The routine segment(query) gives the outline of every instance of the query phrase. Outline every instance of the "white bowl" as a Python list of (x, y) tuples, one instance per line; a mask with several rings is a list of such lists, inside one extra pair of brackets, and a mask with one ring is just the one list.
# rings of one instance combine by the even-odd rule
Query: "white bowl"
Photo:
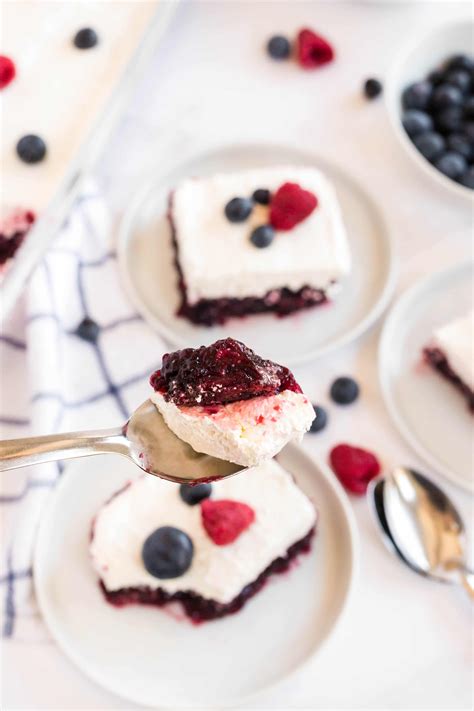
[(402, 107), (401, 102), (402, 92), (408, 85), (425, 78), (429, 72), (436, 69), (451, 55), (463, 53), (473, 53), (474, 22), (470, 18), (456, 20), (449, 24), (443, 24), (433, 29), (420, 40), (403, 51), (394, 64), (386, 82), (385, 98), (389, 115), (396, 134), (407, 152), (423, 171), (440, 185), (451, 191), (451, 193), (472, 200), (474, 196), (474, 191), (445, 176), (432, 165), (417, 149), (413, 144), (404, 129), (401, 122)]

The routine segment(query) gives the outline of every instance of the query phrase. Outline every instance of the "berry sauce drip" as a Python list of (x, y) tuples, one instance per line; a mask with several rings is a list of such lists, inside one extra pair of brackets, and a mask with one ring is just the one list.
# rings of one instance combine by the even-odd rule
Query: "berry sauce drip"
[(150, 384), (155, 390), (164, 394), (166, 400), (174, 402), (177, 406), (217, 405), (264, 396), (273, 396), (287, 389), (300, 393), (301, 389), (288, 369), (269, 360), (264, 360), (242, 343), (231, 338), (227, 338), (197, 349), (189, 348), (163, 355), (162, 368), (151, 375)]

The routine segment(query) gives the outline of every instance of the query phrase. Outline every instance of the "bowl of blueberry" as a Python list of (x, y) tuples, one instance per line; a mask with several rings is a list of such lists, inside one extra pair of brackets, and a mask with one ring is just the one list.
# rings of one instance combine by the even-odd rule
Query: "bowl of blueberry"
[(472, 199), (474, 195), (474, 52), (473, 43), (474, 23), (470, 20), (460, 20), (433, 30), (402, 56), (393, 68), (387, 83), (386, 97), (392, 122), (401, 141), (409, 153), (422, 169), (452, 192)]

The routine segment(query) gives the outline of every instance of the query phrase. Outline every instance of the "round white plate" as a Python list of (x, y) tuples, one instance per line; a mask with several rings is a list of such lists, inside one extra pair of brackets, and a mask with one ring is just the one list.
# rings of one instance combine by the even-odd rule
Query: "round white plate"
[(109, 456), (77, 461), (69, 466), (54, 493), (40, 528), (34, 563), (34, 578), (40, 609), (52, 635), (65, 653), (79, 668), (100, 685), (136, 704), (155, 707), (206, 707), (233, 704), (282, 679), (312, 657), (331, 633), (347, 601), (358, 561), (358, 538), (352, 511), (345, 494), (334, 476), (324, 465), (318, 466), (296, 446), (288, 446), (278, 459), (293, 474), (298, 483), (314, 501), (319, 511), (319, 528), (312, 550), (287, 574), (275, 577), (238, 614), (196, 626), (161, 609), (133, 606), (117, 609), (104, 600), (88, 557), (89, 532), (93, 517), (105, 500), (128, 480), (137, 476), (137, 469), (125, 459)]
[(456, 484), (470, 491), (474, 491), (473, 466), (473, 418), (462, 395), (450, 384), (422, 360), (422, 348), (429, 344), (433, 330), (454, 318), (467, 312), (472, 308), (473, 264), (469, 262), (430, 276), (414, 286), (401, 297), (391, 311), (385, 323), (379, 347), (379, 375), (384, 398), (393, 419), (401, 433), (417, 453), (433, 468)]
[[(292, 365), (310, 360), (357, 337), (375, 321), (387, 304), (394, 281), (394, 259), (392, 245), (384, 222), (377, 208), (354, 181), (334, 167), (297, 149), (278, 146), (247, 146), (227, 148), (205, 154), (156, 179), (135, 197), (123, 220), (119, 238), (119, 262), (129, 295), (144, 318), (172, 345), (178, 347), (195, 347), (229, 336), (237, 338), (267, 357)], [(224, 327), (199, 327), (176, 315), (179, 299), (168, 222), (166, 218), (167, 202), (170, 190), (186, 177), (282, 164), (313, 165), (321, 168), (334, 183), (341, 204), (353, 259), (353, 269), (333, 303), (281, 319), (270, 314), (230, 320)]]
[(451, 55), (462, 53), (472, 54), (474, 25), (472, 17), (467, 18), (443, 24), (435, 28), (431, 28), (425, 36), (421, 38), (417, 36), (413, 45), (403, 49), (400, 56), (394, 64), (385, 83), (385, 93), (386, 103), (391, 122), (400, 143), (414, 162), (433, 180), (452, 193), (472, 201), (474, 197), (474, 191), (450, 179), (439, 171), (417, 150), (403, 128), (401, 121), (401, 98), (403, 90), (409, 85), (426, 77), (428, 73), (437, 68)]

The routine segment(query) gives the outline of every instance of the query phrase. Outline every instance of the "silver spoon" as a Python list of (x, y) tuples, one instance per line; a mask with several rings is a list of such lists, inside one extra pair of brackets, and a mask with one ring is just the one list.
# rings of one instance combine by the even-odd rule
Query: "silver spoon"
[(382, 534), (382, 539), (389, 551), (396, 554), (405, 564), (421, 575), (427, 576), (424, 571), (412, 565), (410, 561), (406, 559), (393, 537), (387, 521), (384, 505), (383, 495), (385, 484), (385, 479), (380, 478), (370, 481), (367, 492), (367, 499), (374, 519)]
[(383, 509), (388, 530), (402, 558), (414, 569), (431, 578), (444, 582), (461, 583), (470, 596), (474, 599), (474, 574), (467, 568), (464, 549), (465, 543), (465, 530), (460, 516), (453, 504), (443, 491), (424, 476), (409, 468), (396, 467), (385, 480), (383, 490)]
[(158, 477), (177, 483), (191, 483), (229, 476), (245, 469), (245, 467), (196, 452), (191, 446), (181, 440), (168, 428), (152, 401), (147, 399), (132, 415), (124, 427), (114, 429), (67, 433), (0, 441), (0, 471), (53, 461), (107, 453), (117, 454), (127, 457), (143, 470)]

